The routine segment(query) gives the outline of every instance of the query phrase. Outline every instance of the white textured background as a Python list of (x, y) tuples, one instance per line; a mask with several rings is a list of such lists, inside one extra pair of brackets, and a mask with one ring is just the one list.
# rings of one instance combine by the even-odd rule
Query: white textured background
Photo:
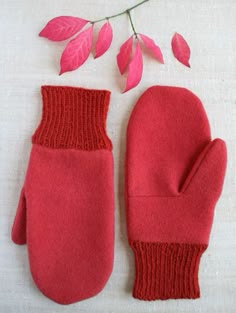
[[(123, 16), (111, 21), (114, 31), (114, 41), (108, 53), (95, 61), (91, 57), (82, 68), (72, 73), (58, 77), (60, 55), (65, 43), (53, 43), (38, 37), (38, 33), (48, 20), (59, 15), (75, 15), (89, 19), (95, 19), (116, 13), (139, 1), (63, 0), (52, 1), (44, 0), (0, 0), (0, 25), (1, 35), (0, 58), (0, 313), (37, 313), (70, 312), (107, 313), (192, 312), (236, 312), (236, 200), (235, 172), (236, 136), (236, 0), (157, 0), (153, 0), (132, 12), (137, 30), (154, 38), (163, 49), (166, 65), (161, 65), (146, 56), (142, 82), (137, 88), (124, 95), (120, 93), (123, 81), (118, 72), (115, 61), (119, 46), (131, 33), (127, 17)], [(113, 273), (104, 290), (94, 298), (65, 307), (54, 303), (42, 295), (36, 288), (29, 273), (26, 247), (15, 246), (10, 239), (10, 231), (27, 165), (31, 145), (30, 137), (40, 119), (41, 107), (40, 88), (41, 84), (57, 84), (110, 89), (112, 93), (108, 122), (108, 131), (114, 146), (115, 170), (115, 260)], [(131, 297), (131, 292), (134, 274), (133, 265), (133, 257), (127, 244), (125, 226), (123, 197), (125, 134), (128, 118), (136, 100), (146, 88), (155, 84), (186, 86), (202, 99), (210, 121), (213, 137), (220, 137), (226, 140), (228, 149), (228, 168), (223, 193), (217, 205), (210, 245), (202, 259), (200, 267), (200, 282), (202, 295), (200, 300), (177, 300), (146, 302), (135, 300)], [(176, 31), (180, 32), (189, 43), (192, 50), (191, 62), (192, 70), (187, 69), (173, 58), (170, 47), (171, 36)]]

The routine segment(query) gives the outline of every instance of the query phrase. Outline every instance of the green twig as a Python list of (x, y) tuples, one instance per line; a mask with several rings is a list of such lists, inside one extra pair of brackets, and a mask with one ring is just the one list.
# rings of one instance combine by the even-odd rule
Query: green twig
[(134, 35), (137, 40), (137, 33), (134, 26), (131, 15), (129, 10), (127, 10), (127, 12), (130, 22)]
[(135, 34), (137, 35), (133, 27), (132, 19), (131, 18), (129, 13), (128, 12), (145, 3), (146, 2), (150, 1), (148, 0), (144, 0), (139, 3), (129, 8), (124, 11), (121, 12), (114, 15), (113, 15), (99, 19), (94, 21), (90, 21), (91, 24), (93, 24), (97, 23), (101, 21), (108, 20), (122, 15), (128, 13), (130, 19), (131, 25), (133, 29)]

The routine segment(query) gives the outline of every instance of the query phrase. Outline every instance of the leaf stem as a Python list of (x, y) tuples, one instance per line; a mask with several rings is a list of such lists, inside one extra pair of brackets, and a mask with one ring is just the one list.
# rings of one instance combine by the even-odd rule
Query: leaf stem
[[(144, 0), (139, 3), (129, 8), (124, 11), (117, 13), (117, 14), (102, 18), (94, 21), (90, 21), (91, 24), (93, 24), (97, 23), (101, 21), (108, 20), (122, 15), (127, 13), (129, 14), (128, 12), (145, 3), (146, 2), (150, 1), (148, 0)], [(133, 25), (131, 17), (130, 18), (132, 29), (133, 27), (132, 25)]]
[(137, 33), (134, 26), (131, 15), (129, 10), (128, 8), (127, 12), (130, 22), (134, 35), (137, 40)]

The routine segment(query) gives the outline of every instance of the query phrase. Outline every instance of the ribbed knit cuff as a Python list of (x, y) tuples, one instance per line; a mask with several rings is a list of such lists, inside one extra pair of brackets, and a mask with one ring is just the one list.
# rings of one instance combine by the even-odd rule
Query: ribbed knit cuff
[(41, 90), (42, 94), (43, 108), (42, 118), (40, 123), (32, 138), (33, 143), (45, 146), (51, 148), (63, 149), (68, 148), (87, 150), (106, 149), (111, 150), (112, 146), (111, 142), (106, 133), (106, 119), (110, 97), (110, 92), (105, 90), (95, 90), (72, 87), (56, 86), (42, 86)]
[(131, 241), (131, 246), (135, 256), (135, 261), (136, 273), (135, 282), (133, 290), (133, 297), (143, 300), (159, 300), (186, 298), (194, 299), (200, 297), (200, 293), (198, 281), (198, 269), (201, 256), (207, 247), (206, 245), (196, 244), (161, 243), (151, 243), (135, 241)]

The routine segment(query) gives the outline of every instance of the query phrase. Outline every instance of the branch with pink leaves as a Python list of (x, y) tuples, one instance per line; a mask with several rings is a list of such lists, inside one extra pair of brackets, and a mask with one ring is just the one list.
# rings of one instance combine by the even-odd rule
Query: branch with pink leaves
[[(49, 21), (38, 36), (44, 37), (52, 41), (63, 41), (72, 38), (67, 44), (61, 56), (60, 65), (60, 75), (66, 72), (72, 71), (80, 67), (88, 58), (92, 50), (95, 24), (99, 22), (105, 21), (101, 28), (95, 41), (94, 59), (100, 57), (108, 50), (111, 45), (113, 37), (113, 32), (110, 20), (124, 14), (128, 15), (133, 34), (130, 38), (123, 43), (117, 56), (117, 64), (121, 75), (127, 73), (125, 92), (137, 86), (141, 80), (143, 72), (143, 48), (147, 49), (153, 57), (160, 63), (164, 63), (162, 52), (159, 46), (149, 36), (136, 32), (136, 30), (131, 15), (131, 11), (150, 0), (144, 0), (120, 13), (93, 21), (90, 21), (82, 18), (70, 16), (62, 16), (56, 17)], [(173, 53), (176, 59), (187, 67), (190, 67), (189, 61), (190, 57), (190, 49), (184, 38), (176, 32), (172, 38), (171, 44)], [(86, 25), (90, 25), (89, 26), (83, 30)]]

